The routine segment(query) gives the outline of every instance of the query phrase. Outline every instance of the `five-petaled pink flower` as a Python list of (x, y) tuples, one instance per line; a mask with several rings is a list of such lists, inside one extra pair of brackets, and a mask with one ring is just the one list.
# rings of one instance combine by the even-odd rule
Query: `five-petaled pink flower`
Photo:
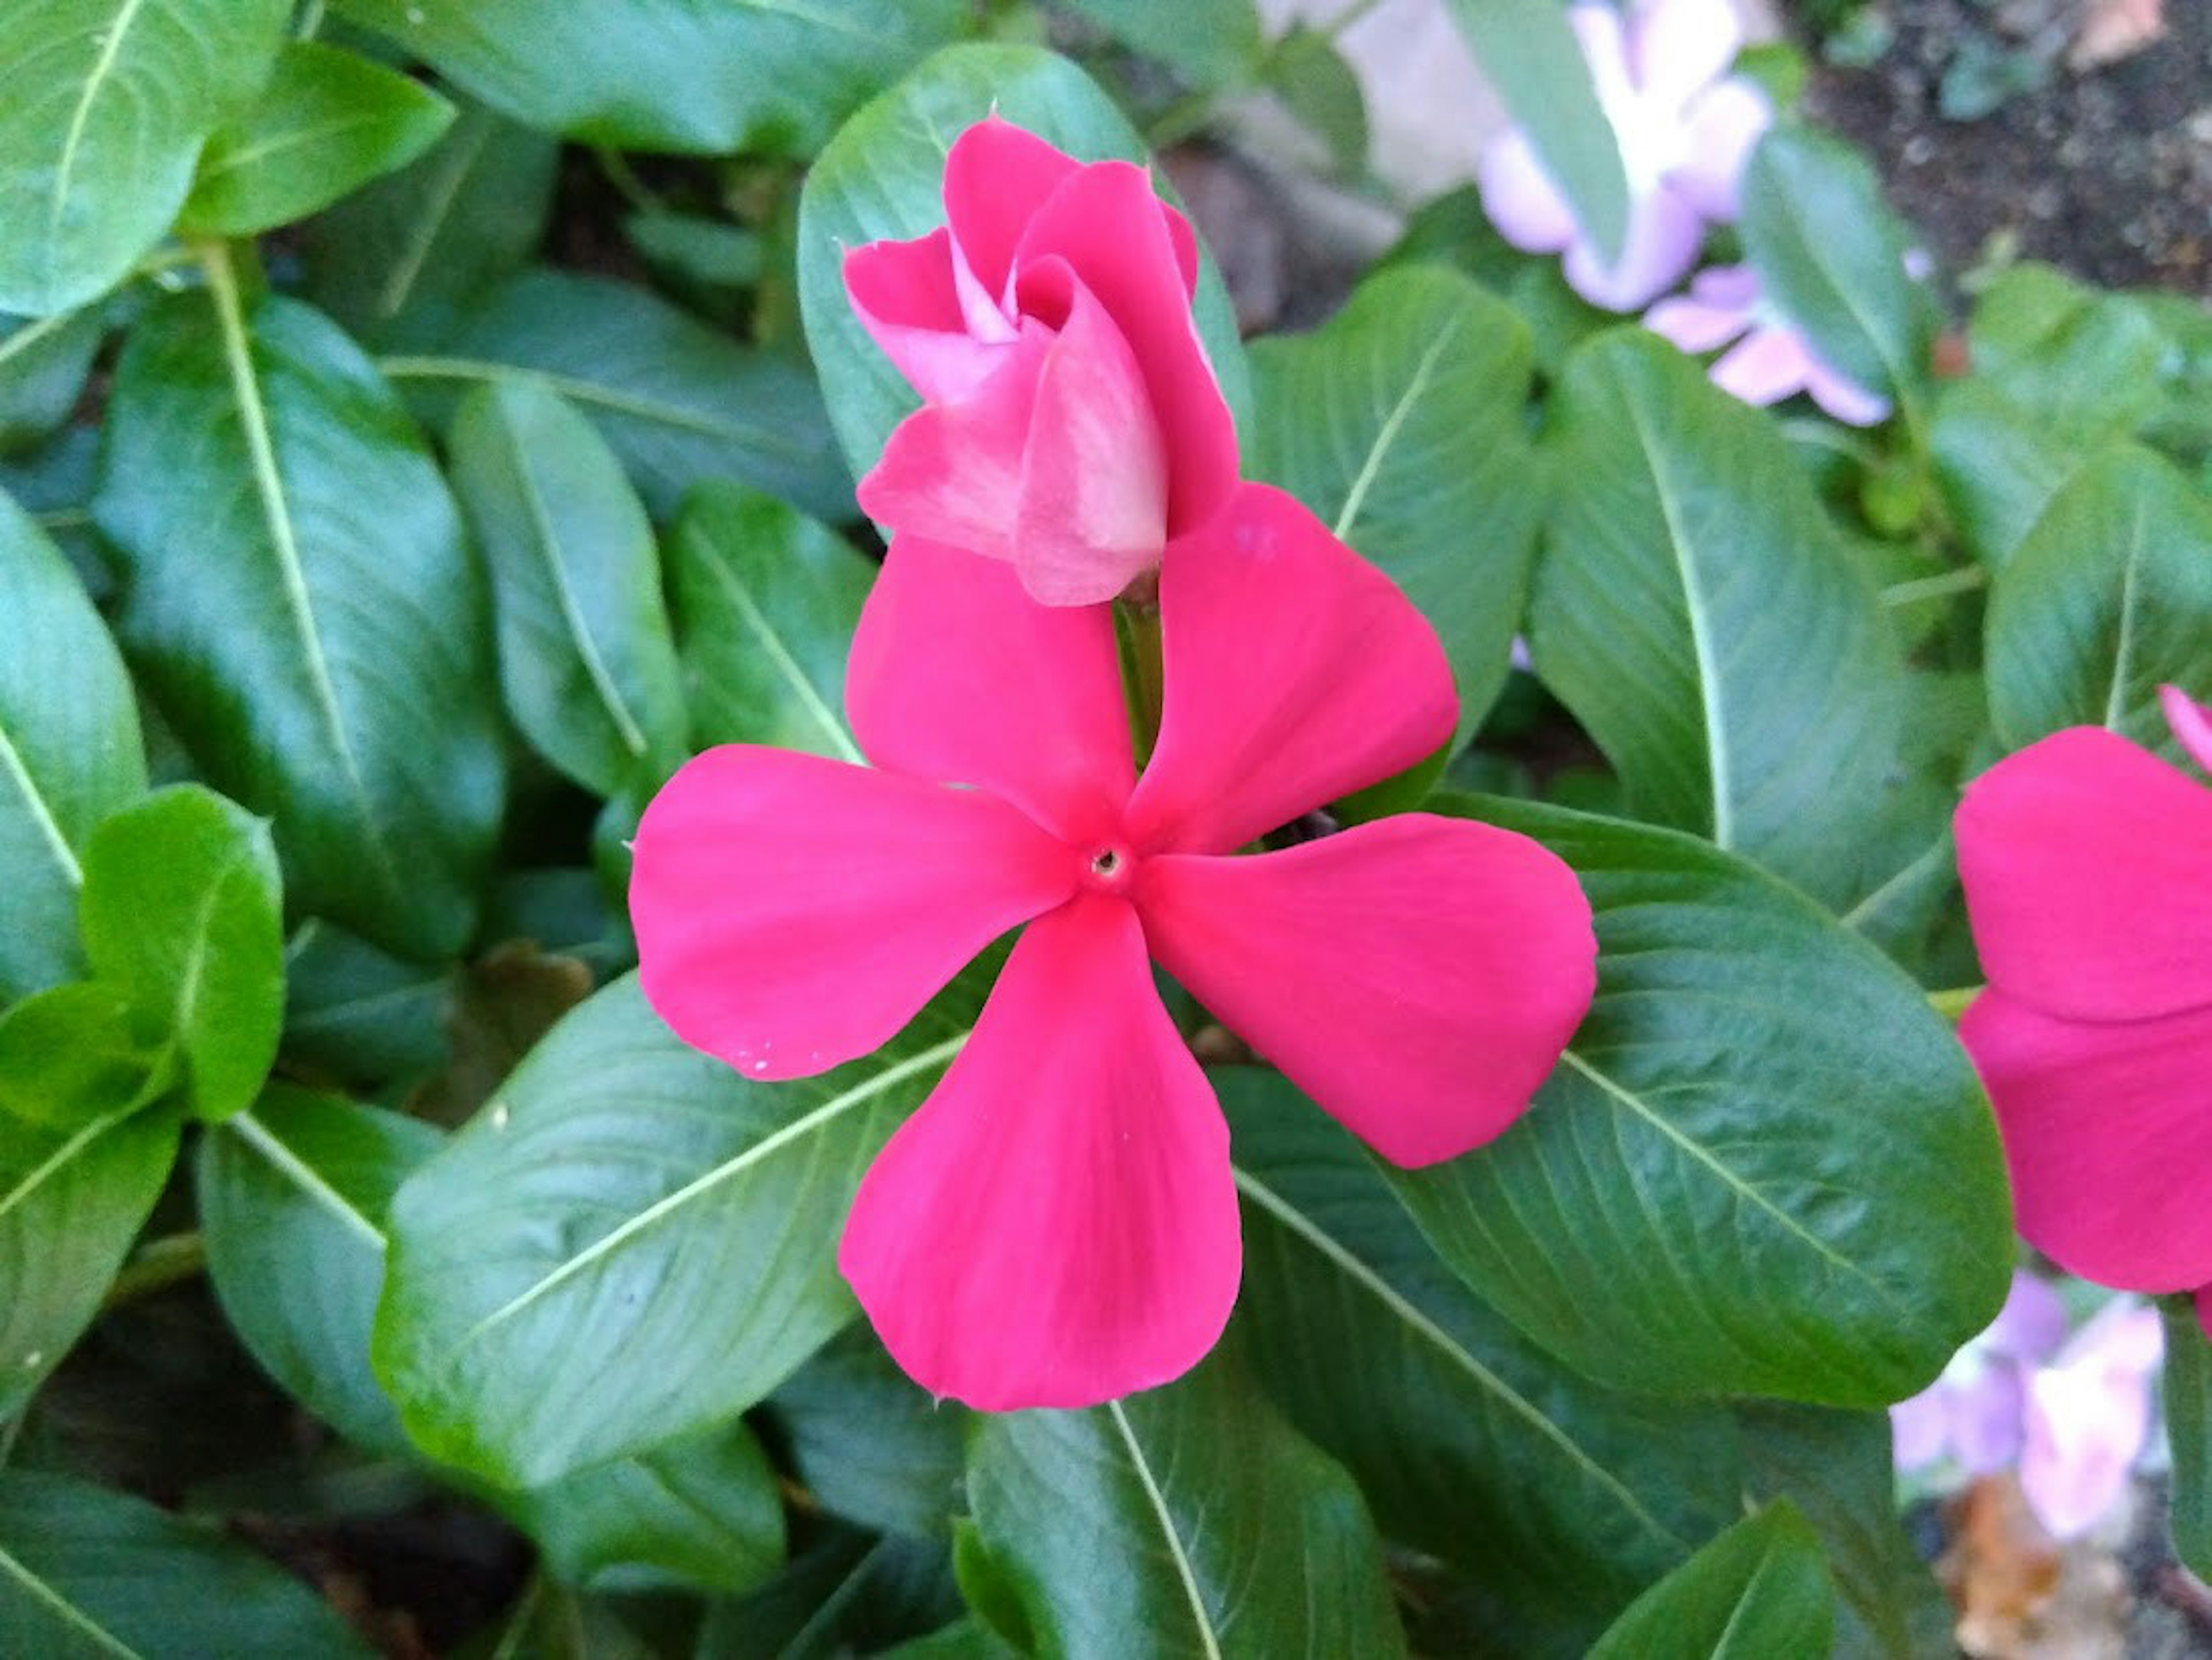
[(926, 401), (896, 430), (858, 489), (861, 508), (885, 526), (1012, 562), (1030, 596), (1048, 605), (1085, 604), (1109, 599), (1159, 561), (1166, 542), (1195, 529), (1223, 505), (1237, 478), (1235, 427), (1200, 341), (1191, 311), (1199, 265), (1194, 237), (1182, 216), (1158, 198), (1146, 170), (1121, 161), (1085, 165), (994, 115), (966, 131), (950, 149), (943, 185), (948, 225), (914, 241), (880, 241), (849, 252), (843, 268), (849, 297), (870, 333)]
[(1831, 417), (1848, 424), (1867, 427), (1888, 417), (1891, 403), (1838, 372), (1816, 353), (1802, 332), (1767, 307), (1757, 274), (1747, 265), (1711, 267), (1695, 277), (1687, 295), (1662, 299), (1645, 314), (1644, 324), (1683, 350), (1697, 356), (1735, 343), (1708, 371), (1711, 381), (1745, 403), (1763, 407), (1803, 391)]
[(840, 1264), (894, 1358), (931, 1391), (988, 1409), (1091, 1404), (1173, 1379), (1216, 1341), (1237, 1294), (1242, 1256), (1225, 1121), (1155, 989), (1148, 957), (1353, 1132), (1401, 1165), (1447, 1159), (1497, 1136), (1521, 1114), (1587, 1009), (1595, 972), (1590, 912), (1572, 872), (1537, 842), (1495, 827), (1419, 813), (1379, 820), (1281, 850), (1230, 857), (1256, 837), (1425, 757), (1453, 733), (1457, 703), (1437, 638), (1401, 593), (1285, 494), (1244, 483), (1223, 511), (1167, 550), (1159, 587), (1165, 702), (1155, 751), (1137, 773), (1110, 605), (1039, 606), (1004, 566), (914, 535), (896, 541), (854, 639), (847, 693), (854, 733), (879, 770), (750, 745), (715, 748), (689, 763), (647, 809), (637, 835), (631, 899), (647, 998), (678, 1035), (756, 1079), (811, 1075), (877, 1049), (988, 941), (1027, 923), (969, 1039), (927, 1103), (895, 1134), (860, 1186), (842, 1243)]
[[(2212, 1334), (2212, 788), (2104, 728), (2075, 727), (2052, 734), (2001, 762), (1970, 786), (1955, 819), (1959, 860), (1970, 918), (1990, 985), (1961, 1019), (1960, 1033), (1990, 1092), (2002, 1135), (2022, 1235), (2067, 1269), (2104, 1286), (2148, 1292), (2196, 1292), (2198, 1316)], [(2174, 735), (2199, 764), (2212, 770), (2212, 714), (2170, 686), (2160, 694)]]
[(1525, 252), (1565, 252), (1564, 274), (1577, 291), (1594, 304), (1615, 311), (1638, 310), (1674, 284), (1696, 263), (1707, 224), (1735, 221), (1741, 174), (1752, 147), (1771, 122), (1772, 111), (1764, 94), (1748, 82), (1726, 76), (1741, 42), (1741, 27), (1730, 0), (1648, 0), (1625, 20), (1612, 3), (1585, 1), (1569, 12), (1627, 172), (1631, 198), (1627, 232), (1619, 259), (1607, 265), (1518, 127), (1507, 131), (1485, 149), (1477, 176), (1486, 211), (1504, 236)]

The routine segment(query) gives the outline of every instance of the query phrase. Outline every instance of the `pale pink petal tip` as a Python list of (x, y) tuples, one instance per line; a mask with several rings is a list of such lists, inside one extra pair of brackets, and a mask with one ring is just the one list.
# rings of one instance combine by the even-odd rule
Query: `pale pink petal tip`
[(2200, 768), (2212, 773), (2212, 709), (2193, 700), (2176, 686), (2163, 684), (2158, 690), (2162, 711), (2173, 736)]
[(1526, 252), (1557, 252), (1565, 248), (1577, 236), (1577, 226), (1571, 209), (1538, 161), (1527, 138), (1518, 129), (1511, 129), (1491, 143), (1485, 149), (1478, 170), (1478, 184), (1486, 214), (1509, 243)]

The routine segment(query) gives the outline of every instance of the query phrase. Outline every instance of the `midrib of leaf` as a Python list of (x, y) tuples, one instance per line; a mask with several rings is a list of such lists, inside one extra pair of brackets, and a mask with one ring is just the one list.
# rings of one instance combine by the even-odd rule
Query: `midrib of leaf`
[(109, 1111), (78, 1128), (42, 1163), (32, 1170), (14, 1189), (0, 1197), (0, 1218), (4, 1218), (21, 1202), (75, 1158), (87, 1146), (136, 1112), (141, 1104), (136, 1100)]
[(1398, 432), (1434, 374), (1437, 360), (1462, 329), (1463, 321), (1457, 320), (1437, 337), (1418, 362), (1415, 371), (1379, 429), (1333, 526), (1333, 535), (1346, 540), (1362, 505)]
[(1409, 1330), (1426, 1341), (1559, 1450), (1645, 1529), (1671, 1548), (1686, 1551), (1688, 1545), (1647, 1511), (1635, 1494), (1554, 1422), (1423, 1313), (1375, 1270), (1268, 1186), (1240, 1167), (1233, 1172), (1237, 1186), (1353, 1283), (1377, 1300)]
[(1753, 1605), (1762, 1584), (1777, 1565), (1777, 1553), (1770, 1548), (1762, 1553), (1750, 1577), (1739, 1593), (1723, 1631), (1714, 1643), (1712, 1651), (1713, 1660), (1719, 1660), (1733, 1652), (1734, 1640), (1745, 1619), (1747, 1610)]
[(427, 200), (419, 233), (404, 250), (377, 297), (377, 316), (387, 319), (398, 314), (420, 277), (468, 176), (491, 137), (491, 127), (489, 118), (475, 123), (466, 148), (456, 147), (451, 166), (437, 178)]
[(333, 137), (360, 129), (373, 129), (401, 124), (399, 120), (382, 112), (356, 112), (311, 125), (298, 126), (276, 132), (258, 143), (225, 154), (216, 165), (200, 173), (198, 183), (203, 187), (209, 180), (219, 179), (246, 165), (291, 149), (313, 145)]
[(798, 3), (793, 0), (737, 0), (741, 9), (787, 17), (810, 25), (829, 33), (842, 34), (854, 40), (867, 40), (872, 38), (866, 30), (831, 9), (826, 10)]
[(327, 727), (349, 789), (359, 808), (367, 850), (378, 867), (386, 892), (405, 891), (372, 805), (340, 711), (318, 633), (288, 500), (276, 461), (228, 246), (216, 240), (202, 245), (202, 263), (216, 312), (224, 354), (243, 426), (265, 526), (278, 556), (286, 598), (305, 656), (319, 714)]
[(44, 1581), (3, 1547), (0, 1547), (0, 1571), (18, 1583), (33, 1600), (106, 1653), (126, 1660), (147, 1660), (140, 1651), (122, 1642)]
[(239, 868), (241, 861), (234, 859), (225, 864), (209, 885), (198, 909), (191, 933), (191, 944), (182, 982), (175, 1002), (174, 1023), (179, 1036), (196, 1010), (207, 960), (214, 915), (231, 873)]
[(125, 36), (133, 25), (144, 0), (123, 0), (106, 31), (98, 55), (73, 111), (56, 165), (48, 217), (47, 237), (49, 248), (58, 248), (62, 222), (71, 188), (74, 168), (91, 112), (103, 86), (114, 71)]
[(865, 759), (845, 726), (824, 702), (752, 599), (724, 561), (716, 556), (711, 561), (717, 581), (778, 671), (842, 757), (854, 764), (866, 764)]
[(2124, 714), (2125, 692), (2134, 648), (2136, 583), (2146, 541), (2144, 524), (2145, 505), (2139, 494), (2133, 504), (2133, 515), (2124, 569), (2119, 620), (2119, 629), (2103, 724), (2110, 731), (2119, 733)]
[(1152, 1509), (1175, 1566), (1208, 1660), (1221, 1660), (1221, 1651), (1192, 1565), (1161, 1491), (1141, 1447), (1130, 1426), (1119, 1400), (1107, 1402), (1105, 1409), (1116, 1429)]
[(964, 1032), (896, 1063), (775, 1132), (649, 1206), (584, 1248), (471, 1327), (453, 1346), (453, 1359), (485, 1333), (501, 1324), (646, 1230), (779, 1150), (915, 1074), (948, 1061), (967, 1043), (969, 1034)]
[(40, 340), (76, 319), (82, 313), (81, 310), (67, 310), (30, 320), (0, 342), (0, 367), (3, 367), (16, 356), (28, 350)]
[(237, 1113), (224, 1122), (223, 1128), (234, 1132), (265, 1161), (321, 1208), (382, 1256), (387, 1244), (386, 1233), (248, 1111)]
[(1931, 864), (1940, 862), (1950, 854), (1952, 844), (1948, 830), (1861, 899), (1838, 919), (1842, 926), (1855, 932), (1898, 891), (1918, 879)]
[(82, 869), (41, 793), (4, 726), (0, 724), (0, 764), (12, 779), (57, 863), (73, 888), (82, 886)]

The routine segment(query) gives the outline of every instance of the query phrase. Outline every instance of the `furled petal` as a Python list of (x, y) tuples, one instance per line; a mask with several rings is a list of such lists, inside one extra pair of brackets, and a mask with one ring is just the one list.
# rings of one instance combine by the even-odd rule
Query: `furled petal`
[(2094, 1023), (2057, 1020), (1994, 988), (1974, 1000), (1959, 1030), (1990, 1093), (2003, 1140), (2021, 1235), (2069, 1271), (2103, 1285), (2141, 1292), (2185, 1292), (2212, 1281), (2212, 1206), (2204, 1203), (2204, 1183), (2212, 1177), (2212, 1006), (2137, 1022)]
[(1572, 871), (1548, 850), (1522, 836), (1468, 821), (1415, 813), (1371, 823), (1286, 850), (1249, 857), (1169, 856), (1148, 859), (1139, 870), (1139, 904), (1155, 957), (1204, 1005), (1332, 1115), (1395, 1163), (1414, 1167), (1450, 1158), (1496, 1137), (1521, 1114), (1586, 1012), (1594, 989), (1595, 951), (1589, 908)]
[(881, 1046), (992, 939), (1066, 898), (1078, 873), (1069, 850), (1010, 806), (985, 796), (798, 753), (744, 745), (714, 748), (685, 764), (647, 807), (635, 840), (630, 902), (647, 1000), (681, 1038), (754, 1078), (777, 1079), (816, 1074)]
[(1156, 752), (1130, 803), (1129, 836), (1151, 851), (1223, 852), (1422, 760), (1451, 736), (1458, 714), (1449, 667), (1432, 628), (1389, 579), (1342, 544), (1291, 496), (1268, 486), (1245, 483), (1223, 514), (1198, 533), (1170, 544), (1163, 564), (1161, 594), (1165, 706)]
[(1638, 311), (1682, 278), (1695, 264), (1705, 238), (1702, 217), (1685, 198), (1662, 185), (1632, 199), (1626, 238), (1620, 259), (1609, 266), (1601, 261), (1592, 242), (1580, 238), (1567, 248), (1562, 269), (1571, 286), (1591, 304), (1618, 312)]
[(847, 706), (859, 744), (878, 765), (924, 779), (981, 786), (1070, 840), (1096, 836), (1116, 822), (1133, 785), (1134, 770), (1112, 616), (1109, 607), (1047, 607), (1030, 599), (1010, 566), (919, 538), (895, 540), (856, 630), (847, 672)]
[(2173, 736), (2200, 768), (2212, 773), (2212, 710), (2191, 699), (2178, 687), (2162, 684), (2159, 692), (2161, 708)]
[(1762, 407), (1802, 391), (1811, 361), (1802, 338), (1792, 329), (1768, 324), (1755, 329), (1711, 367), (1709, 378), (1718, 386), (1746, 403)]
[(935, 404), (965, 399), (1000, 366), (1008, 351), (1007, 344), (978, 340), (969, 333), (957, 289), (949, 232), (941, 228), (913, 241), (878, 241), (848, 252), (842, 270), (854, 310), (876, 343), (924, 398)]
[(1170, 1381), (1201, 1359), (1223, 1330), (1238, 1286), (1242, 1252), (1225, 1125), (1209, 1086), (1155, 994), (1135, 914), (1120, 899), (1087, 897), (1036, 922), (1022, 937), (968, 1044), (930, 1099), (894, 1136), (861, 1183), (841, 1247), (840, 1265), (892, 1356), (924, 1388), (985, 1410), (1085, 1407)]
[(1871, 426), (1887, 417), (1892, 407), (1887, 397), (1869, 391), (1834, 370), (1808, 350), (1807, 356), (1806, 388), (1817, 405), (1832, 418), (1843, 423), (1856, 426)]
[(1680, 159), (1667, 173), (1668, 184), (1682, 193), (1706, 219), (1731, 223), (1739, 216), (1741, 182), (1753, 148), (1772, 123), (1773, 108), (1764, 93), (1747, 81), (1729, 78), (1696, 100), (1686, 115)]
[(2021, 1486), (2032, 1511), (2053, 1537), (2064, 1540), (2088, 1531), (2118, 1500), (2125, 1489), (2130, 1469), (2142, 1450), (2149, 1423), (2148, 1373), (2091, 1357), (2078, 1362), (2040, 1370), (2030, 1379), (2025, 1450), (2021, 1462)]
[(1054, 194), (1025, 228), (1018, 249), (1018, 295), (1024, 313), (1058, 325), (1054, 310), (1070, 301), (1066, 278), (1051, 268), (1056, 256), (1119, 325), (1142, 373), (1165, 445), (1170, 481), (1167, 526), (1170, 537), (1194, 529), (1217, 511), (1236, 483), (1238, 462), (1234, 424), (1196, 331), (1182, 252), (1146, 172), (1127, 162), (1101, 162), (1085, 167)]
[(1538, 160), (1526, 135), (1517, 127), (1506, 131), (1485, 147), (1478, 167), (1478, 185), (1486, 214), (1509, 243), (1528, 252), (1556, 252), (1567, 247), (1579, 231), (1571, 210)]
[(1976, 943), (1991, 985), (2051, 1014), (2098, 1019), (2139, 1019), (2212, 1001), (2212, 789), (2100, 727), (2075, 727), (2055, 733), (2001, 762), (1969, 785), (1955, 818), (1959, 866)]
[(1735, 338), (1748, 326), (1749, 313), (1746, 307), (1709, 304), (1696, 298), (1678, 296), (1661, 300), (1644, 314), (1644, 324), (1686, 353), (1698, 354), (1713, 350)]
[(1650, 0), (1634, 16), (1630, 26), (1629, 54), (1637, 84), (1645, 97), (1669, 111), (1681, 111), (1699, 93), (1727, 72), (1742, 43), (1742, 27), (1733, 0)]
[(1000, 118), (994, 112), (961, 133), (946, 155), (943, 193), (949, 226), (970, 273), (993, 301), (1005, 304), (1017, 248), (1025, 227), (1056, 191), (1081, 171), (1081, 163), (1038, 137)]
[(2015, 1270), (2008, 1298), (1996, 1318), (1975, 1341), (1977, 1347), (2024, 1361), (2039, 1362), (2055, 1353), (2065, 1339), (2069, 1320), (2064, 1303), (2054, 1286), (2027, 1270)]

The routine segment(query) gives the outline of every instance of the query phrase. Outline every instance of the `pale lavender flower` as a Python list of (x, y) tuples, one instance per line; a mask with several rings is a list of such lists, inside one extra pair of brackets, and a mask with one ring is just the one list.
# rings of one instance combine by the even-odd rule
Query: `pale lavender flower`
[(1727, 74), (1741, 43), (1741, 27), (1730, 0), (1644, 0), (1626, 18), (1609, 3), (1576, 3), (1568, 13), (1592, 73), (1599, 100), (1619, 143), (1630, 186), (1630, 222), (1620, 257), (1607, 266), (1519, 129), (1510, 129), (1486, 149), (1477, 176), (1486, 212), (1506, 240), (1527, 252), (1563, 252), (1568, 283), (1593, 304), (1623, 312), (1638, 309), (1676, 283), (1696, 263), (1707, 223), (1731, 222), (1737, 215), (1739, 179), (1750, 149), (1771, 120), (1771, 106), (1757, 87)]
[(1759, 277), (1748, 265), (1709, 267), (1694, 278), (1687, 294), (1662, 300), (1646, 312), (1644, 322), (1686, 352), (1701, 354), (1735, 343), (1712, 366), (1709, 378), (1745, 403), (1764, 406), (1802, 391), (1809, 393), (1820, 407), (1838, 422), (1857, 426), (1874, 425), (1891, 412), (1888, 398), (1858, 386), (1820, 358), (1801, 332), (1766, 306)]

